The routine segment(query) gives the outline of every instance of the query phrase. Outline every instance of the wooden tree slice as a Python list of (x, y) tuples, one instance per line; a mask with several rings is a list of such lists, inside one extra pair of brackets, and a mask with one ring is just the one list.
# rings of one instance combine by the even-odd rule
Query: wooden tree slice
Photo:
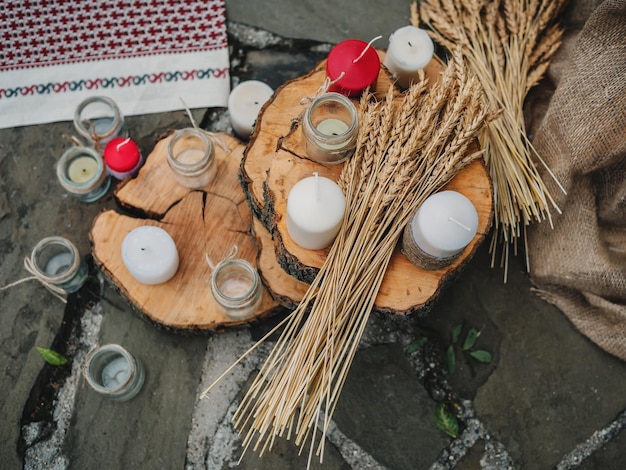
[[(286, 271), (300, 281), (310, 284), (324, 262), (329, 250), (306, 250), (295, 244), (290, 238), (286, 228), (286, 205), (289, 191), (299, 181), (315, 172), (337, 181), (343, 165), (321, 165), (307, 158), (303, 135), (297, 123), (289, 126), (288, 133), (272, 141), (271, 148), (252, 142), (246, 151), (242, 168), (253, 163), (264, 170), (256, 173), (257, 185), (252, 182), (248, 196), (256, 199), (254, 191), (263, 190), (262, 204), (257, 200), (263, 214), (262, 221), (272, 235), (274, 254), (263, 253), (260, 259), (271, 259), (270, 264), (274, 261)], [(491, 226), (493, 205), (491, 182), (481, 159), (473, 163), (463, 170), (446, 188), (455, 190), (467, 196), (476, 206), (479, 216), (478, 232), (470, 244), (453, 264), (436, 271), (429, 271), (413, 266), (397, 248), (388, 268), (375, 303), (377, 311), (405, 314), (417, 311), (427, 305), (436, 297), (444, 282), (460, 265), (468, 260), (482, 241)], [(325, 77), (323, 70), (317, 70), (302, 78), (291, 82), (276, 92), (273, 99), (274, 106), (267, 106), (257, 120), (261, 135), (267, 123), (275, 123), (292, 115), (294, 99), (316, 92)], [(437, 80), (442, 67), (438, 61), (432, 60), (426, 71), (430, 81)], [(269, 249), (266, 243), (261, 248), (262, 253)], [(263, 158), (257, 157), (257, 152), (263, 153)], [(290, 299), (297, 303), (299, 297)]]
[[(100, 267), (135, 306), (152, 320), (169, 327), (185, 329), (210, 329), (243, 323), (270, 313), (279, 305), (264, 288), (262, 304), (253, 317), (243, 320), (233, 320), (224, 316), (210, 290), (211, 270), (205, 255), (215, 264), (226, 258), (234, 246), (238, 247), (236, 257), (247, 260), (256, 266), (258, 251), (254, 239), (250, 233), (251, 212), (236, 178), (244, 146), (235, 137), (224, 135), (224, 139), (231, 149), (230, 153), (220, 149), (216, 153), (219, 167), (216, 180), (200, 191), (180, 187), (172, 178), (164, 155), (169, 137), (158, 143), (135, 179), (127, 181), (117, 189), (116, 196), (122, 205), (146, 214), (146, 218), (131, 217), (112, 211), (103, 212), (95, 219), (90, 234), (94, 259)], [(167, 282), (159, 285), (144, 285), (135, 280), (126, 268), (121, 257), (122, 241), (131, 230), (142, 225), (160, 226), (172, 236), (179, 252), (180, 266), (175, 276)]]

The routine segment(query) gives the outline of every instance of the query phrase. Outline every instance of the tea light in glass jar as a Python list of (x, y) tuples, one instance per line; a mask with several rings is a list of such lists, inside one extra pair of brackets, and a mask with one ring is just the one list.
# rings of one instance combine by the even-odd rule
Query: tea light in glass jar
[(232, 259), (220, 263), (213, 272), (211, 286), (212, 293), (224, 314), (231, 319), (238, 320), (248, 318), (257, 310), (262, 298), (262, 288), (259, 273), (248, 261), (241, 259)]
[(166, 158), (175, 178), (179, 184), (191, 189), (200, 189), (205, 187), (215, 178), (217, 171), (217, 164), (213, 144), (207, 133), (200, 129), (192, 128), (186, 128), (175, 131), (168, 144)]
[(106, 170), (103, 158), (93, 148), (75, 146), (70, 148), (64, 152), (57, 165), (57, 176), (62, 187), (73, 196), (85, 202), (93, 202), (104, 196), (107, 192), (110, 186), (110, 178)]
[(88, 269), (86, 263), (81, 257), (78, 250), (74, 244), (64, 237), (56, 236), (51, 237), (47, 237), (38, 242), (33, 249), (31, 255), (32, 266), (37, 276), (47, 283), (55, 286), (63, 290), (67, 293), (73, 293), (80, 289), (87, 278), (88, 274)]
[(116, 179), (121, 180), (135, 175), (143, 162), (141, 153), (136, 143), (128, 137), (118, 137), (111, 140), (104, 148), (104, 160), (110, 174)]
[(231, 124), (236, 134), (243, 139), (248, 139), (251, 135), (260, 110), (271, 97), (274, 92), (272, 88), (263, 82), (255, 80), (249, 80), (238, 84), (231, 92), (228, 99), (228, 108)]
[(115, 137), (128, 135), (125, 126), (125, 119), (114, 100), (108, 97), (102, 96), (95, 96), (86, 99), (79, 104), (75, 111), (74, 118), (74, 126), (77, 132), (91, 143), (100, 152), (103, 150), (105, 145)]
[(406, 89), (417, 79), (419, 70), (423, 69), (429, 63), (433, 56), (434, 52), (434, 43), (425, 30), (409, 25), (401, 28), (392, 33), (389, 39), (389, 45), (383, 63), (391, 73), (400, 87)]
[(351, 156), (355, 149), (358, 130), (358, 114), (356, 108), (350, 99), (338, 93), (326, 93), (313, 101), (306, 111), (303, 118), (303, 132), (305, 139), (306, 154), (315, 162), (332, 164), (342, 162)]
[(353, 39), (340, 42), (332, 48), (327, 58), (326, 67), (326, 72), (331, 81), (331, 85), (328, 90), (332, 92), (337, 92), (347, 96), (354, 96), (359, 95), (366, 87), (375, 85), (380, 69), (380, 60), (377, 52), (371, 45), (360, 40)]
[[(473, 239), (477, 231), (478, 223), (478, 215), (475, 207), (467, 197), (455, 191), (442, 191), (429, 197), (420, 207), (405, 230), (403, 244), (404, 252), (412, 262), (417, 261), (416, 265), (422, 265), (419, 259), (429, 258), (435, 261), (435, 269), (451, 263)], [(412, 259), (411, 254), (416, 246), (419, 249), (417, 259)]]
[(153, 226), (141, 226), (132, 230), (127, 234), (122, 243), (122, 258), (125, 265), (132, 276), (142, 284), (151, 285), (165, 283), (175, 275), (179, 266), (179, 255), (175, 244), (171, 236), (163, 229)]
[(145, 379), (145, 373), (142, 365), (135, 356), (119, 345), (115, 344), (108, 344), (96, 348), (89, 352), (85, 359), (84, 371), (87, 382), (95, 391), (116, 401), (125, 401), (135, 397), (142, 387)]
[(295, 243), (306, 249), (316, 250), (325, 248), (332, 244), (340, 229), (346, 206), (345, 198), (339, 186), (332, 180), (314, 173), (313, 176), (302, 179), (295, 184), (289, 193), (287, 203), (287, 215), (286, 222), (288, 234)]

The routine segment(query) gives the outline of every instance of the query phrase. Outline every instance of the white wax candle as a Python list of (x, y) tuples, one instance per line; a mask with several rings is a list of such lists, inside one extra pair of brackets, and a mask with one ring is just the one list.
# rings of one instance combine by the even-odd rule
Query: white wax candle
[(103, 368), (101, 377), (103, 386), (107, 389), (115, 389), (126, 383), (130, 376), (130, 365), (128, 361), (125, 357), (120, 355), (116, 357)]
[(339, 186), (329, 178), (321, 177), (315, 172), (314, 176), (305, 178), (295, 184), (288, 195), (287, 206), (287, 228), (290, 236), (294, 242), (304, 248), (313, 250), (322, 249), (332, 244), (339, 231), (343, 218), (346, 206), (345, 198)]
[(97, 175), (99, 167), (97, 160), (88, 155), (82, 155), (70, 161), (67, 170), (67, 175), (72, 182), (77, 183), (84, 183), (92, 179)]
[(259, 112), (262, 107), (270, 98), (273, 94), (273, 89), (263, 82), (254, 80), (242, 82), (231, 91), (228, 101), (228, 107), (231, 124), (234, 130), (241, 138), (248, 139), (253, 131), (253, 127)]
[(409, 25), (397, 30), (390, 35), (388, 48), (383, 63), (392, 74), (401, 88), (408, 88), (412, 82), (417, 78), (418, 71), (426, 66), (432, 58), (434, 53), (434, 46), (433, 42), (425, 30)]
[(179, 267), (179, 256), (174, 241), (166, 231), (158, 227), (150, 226), (142, 226), (132, 230), (124, 239), (122, 245), (122, 256), (124, 264), (135, 279), (141, 283), (150, 285), (164, 283), (173, 277)]
[(436, 258), (448, 258), (457, 254), (469, 244), (475, 235), (478, 227), (478, 214), (472, 202), (466, 196), (454, 191), (442, 191), (429, 197), (417, 211), (411, 222), (414, 241), (422, 251)]
[(74, 257), (73, 253), (69, 252), (62, 252), (53, 256), (48, 260), (44, 269), (45, 273), (50, 276), (57, 276), (64, 273), (68, 271), (70, 267), (74, 264)]

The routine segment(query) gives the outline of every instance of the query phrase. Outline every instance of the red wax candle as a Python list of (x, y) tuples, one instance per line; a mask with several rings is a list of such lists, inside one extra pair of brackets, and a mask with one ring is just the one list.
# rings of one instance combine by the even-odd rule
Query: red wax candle
[(328, 91), (336, 92), (349, 96), (354, 96), (359, 94), (367, 87), (372, 85), (376, 82), (380, 68), (380, 60), (375, 49), (363, 41), (359, 40), (346, 40), (335, 45), (330, 52), (327, 59), (326, 69), (327, 75), (333, 83), (330, 87)]
[(109, 170), (110, 174), (119, 180), (124, 179), (129, 176), (133, 176), (139, 168), (142, 162), (141, 153), (136, 143), (129, 138), (117, 137), (108, 142), (104, 150), (104, 157), (105, 163)]

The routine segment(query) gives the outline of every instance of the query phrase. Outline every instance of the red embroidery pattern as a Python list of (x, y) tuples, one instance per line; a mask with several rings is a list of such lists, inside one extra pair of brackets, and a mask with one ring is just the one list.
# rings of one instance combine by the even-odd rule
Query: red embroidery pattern
[(167, 53), (179, 53), (210, 50), (227, 47), (224, 0), (117, 0), (103, 1), (81, 0), (5, 0), (0, 3), (0, 38), (3, 44), (0, 50), (0, 71), (108, 59), (135, 57)]

